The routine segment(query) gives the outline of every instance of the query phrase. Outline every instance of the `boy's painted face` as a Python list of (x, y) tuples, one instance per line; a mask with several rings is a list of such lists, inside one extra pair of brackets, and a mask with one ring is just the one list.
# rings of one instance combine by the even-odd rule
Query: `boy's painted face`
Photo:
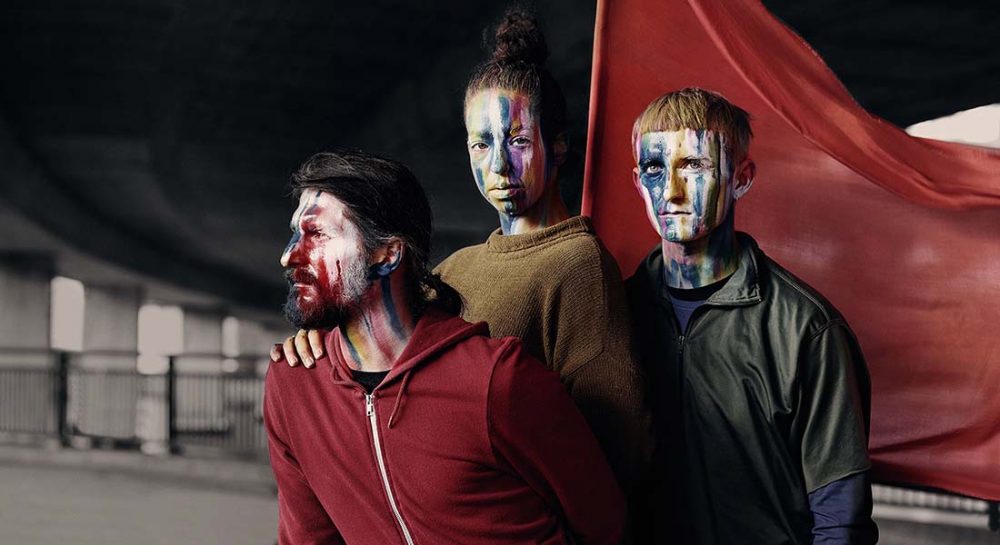
[(484, 89), (474, 94), (466, 104), (465, 120), (468, 136), (467, 142), (472, 172), (481, 194), (501, 213), (511, 216), (521, 216), (538, 202), (555, 172), (548, 156), (538, 117), (532, 107), (530, 97), (524, 92), (498, 89)]
[(734, 200), (733, 185), (733, 164), (726, 151), (724, 136), (713, 131), (701, 129), (684, 129), (673, 131), (644, 132), (634, 143), (636, 147), (637, 166), (634, 172), (634, 181), (646, 205), (647, 215), (654, 228), (664, 240), (679, 243), (695, 241), (706, 236), (723, 222), (731, 209)]
[(361, 234), (347, 215), (347, 207), (331, 194), (314, 189), (307, 189), (301, 193), (298, 207), (291, 220), (292, 237), (280, 260), (289, 283), (289, 292), (284, 314), (295, 327), (311, 329), (336, 327), (346, 311), (358, 303), (369, 284), (368, 259), (363, 247)]

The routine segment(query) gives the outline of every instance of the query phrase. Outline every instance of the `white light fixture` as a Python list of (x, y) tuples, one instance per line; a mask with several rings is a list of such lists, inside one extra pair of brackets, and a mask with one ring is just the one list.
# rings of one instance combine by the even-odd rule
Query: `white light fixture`
[(940, 118), (921, 122), (907, 128), (906, 132), (913, 136), (953, 142), (965, 143), (994, 148), (1000, 148), (1000, 104), (993, 104), (970, 109)]
[(184, 315), (182, 309), (177, 306), (164, 306), (152, 304), (146, 304), (139, 309), (138, 318), (138, 352), (143, 355), (154, 356), (165, 356), (179, 354), (183, 351), (183, 325)]
[(85, 289), (83, 283), (77, 280), (58, 276), (51, 280), (51, 309), (50, 342), (52, 349), (75, 352), (82, 352), (84, 324)]

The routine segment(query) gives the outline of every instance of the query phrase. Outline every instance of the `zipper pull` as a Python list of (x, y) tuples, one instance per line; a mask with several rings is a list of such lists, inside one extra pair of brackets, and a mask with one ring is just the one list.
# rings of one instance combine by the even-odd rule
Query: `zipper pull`
[(373, 399), (373, 394), (365, 394), (366, 416), (370, 417), (374, 416), (375, 412), (374, 404)]

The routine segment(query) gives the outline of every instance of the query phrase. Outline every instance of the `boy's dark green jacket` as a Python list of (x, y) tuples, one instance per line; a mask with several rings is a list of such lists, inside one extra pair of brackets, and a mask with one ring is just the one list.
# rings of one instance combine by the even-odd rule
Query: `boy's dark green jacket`
[(654, 411), (657, 439), (651, 507), (658, 516), (658, 534), (648, 542), (667, 543), (783, 545), (812, 543), (813, 521), (807, 494), (835, 480), (869, 469), (867, 442), (870, 400), (869, 376), (858, 342), (842, 317), (822, 296), (768, 258), (748, 235), (737, 233), (741, 254), (737, 272), (693, 314), (686, 331), (680, 331), (667, 293), (660, 247), (655, 248), (626, 283), (634, 329)]

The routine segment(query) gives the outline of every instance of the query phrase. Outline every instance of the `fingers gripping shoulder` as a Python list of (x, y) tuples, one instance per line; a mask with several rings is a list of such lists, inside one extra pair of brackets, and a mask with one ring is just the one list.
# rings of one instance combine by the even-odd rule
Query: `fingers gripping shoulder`
[(320, 330), (310, 330), (300, 329), (296, 334), (285, 339), (283, 343), (273, 345), (269, 355), (273, 363), (278, 363), (283, 361), (293, 368), (301, 363), (308, 368), (313, 367), (317, 361), (325, 355), (324, 339), (327, 332)]

